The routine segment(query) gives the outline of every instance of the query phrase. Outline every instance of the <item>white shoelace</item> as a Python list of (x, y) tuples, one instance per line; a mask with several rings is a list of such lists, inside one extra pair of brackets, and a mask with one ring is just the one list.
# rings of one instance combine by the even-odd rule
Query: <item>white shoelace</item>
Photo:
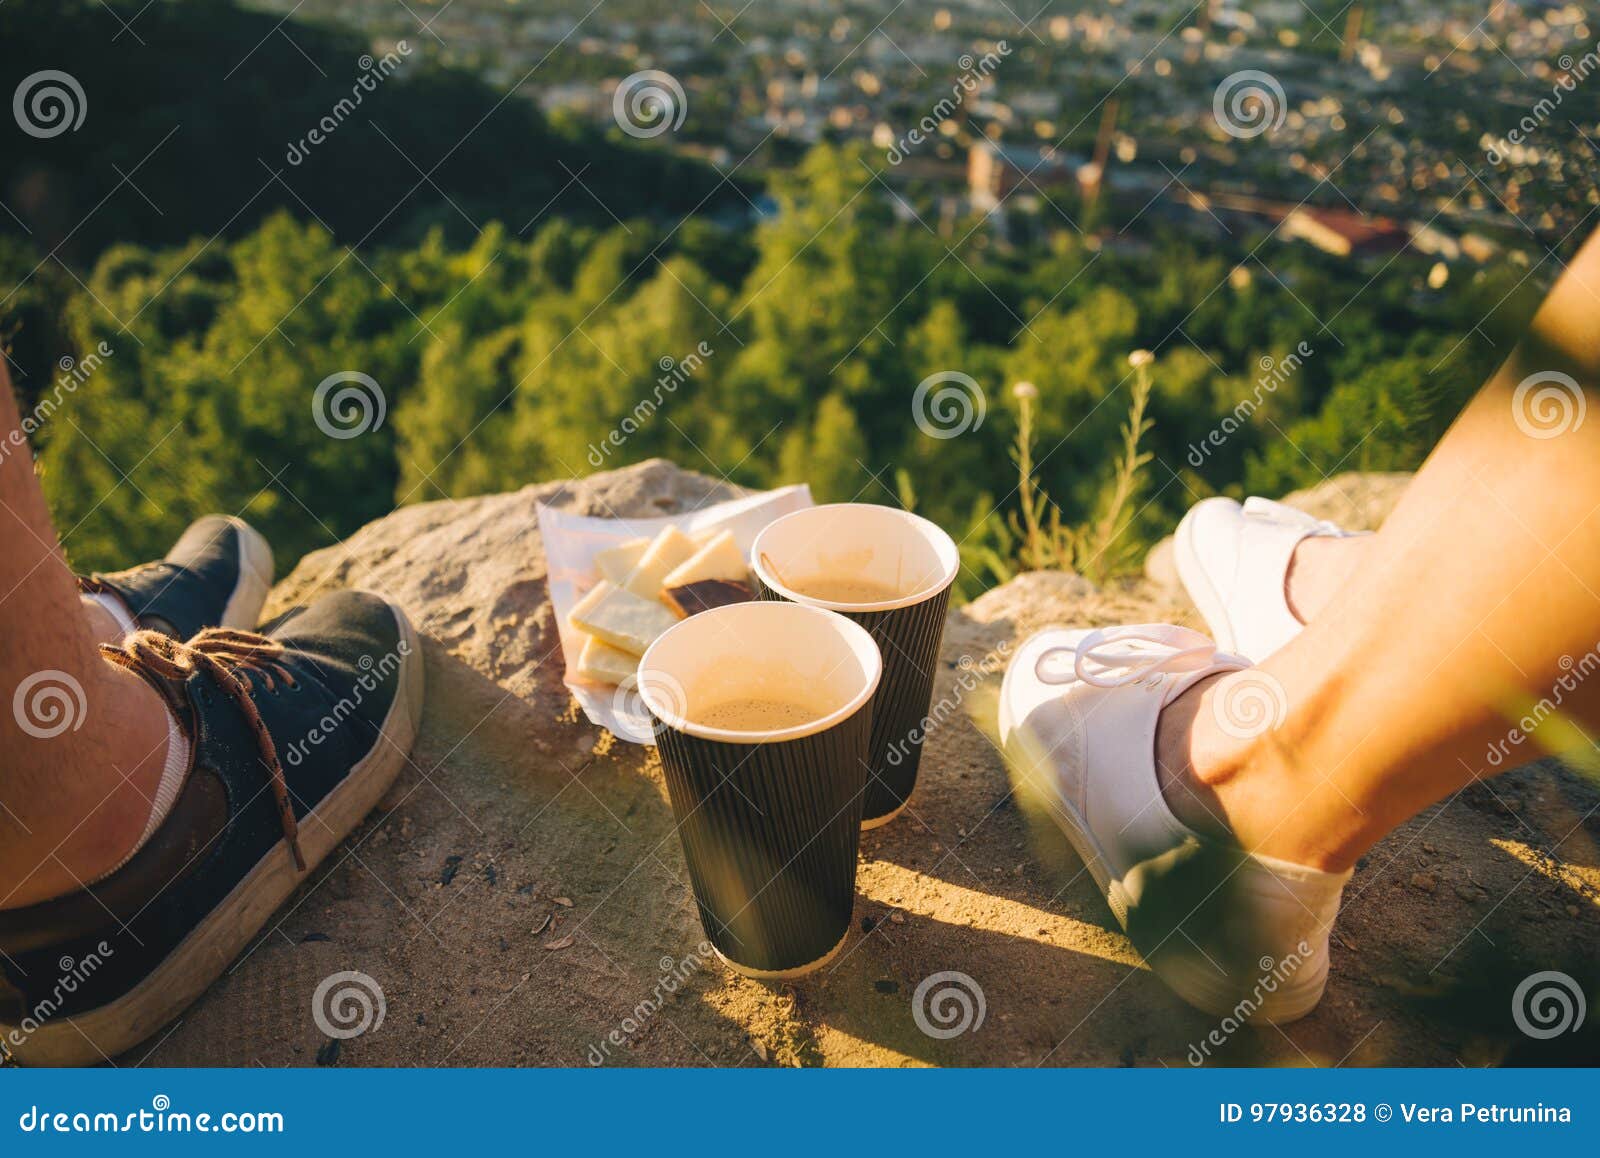
[[(1036, 660), (1035, 677), (1045, 684), (1058, 685), (1081, 681), (1100, 688), (1113, 688), (1142, 683), (1153, 687), (1164, 675), (1204, 670), (1222, 659), (1247, 667), (1249, 661), (1220, 652), (1210, 637), (1188, 628), (1165, 624), (1140, 624), (1097, 629), (1087, 634), (1079, 645), (1048, 647)], [(1047, 661), (1059, 653), (1073, 655), (1072, 673), (1051, 673), (1044, 670)]]

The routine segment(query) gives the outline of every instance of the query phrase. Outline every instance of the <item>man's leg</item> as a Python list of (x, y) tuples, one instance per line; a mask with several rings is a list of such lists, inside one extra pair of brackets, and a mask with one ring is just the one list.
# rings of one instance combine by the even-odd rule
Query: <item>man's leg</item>
[[(1243, 743), (1220, 728), (1222, 684), (1203, 684), (1175, 702), (1163, 716), (1161, 758), (1169, 771), (1168, 796), (1181, 817), (1198, 827), (1228, 830), (1248, 849), (1319, 867), (1343, 869), (1405, 819), (1477, 778), (1501, 770), (1487, 756), (1532, 703), (1559, 693), (1562, 711), (1590, 736), (1600, 727), (1600, 673), (1582, 680), (1600, 643), (1600, 241), (1591, 237), (1537, 314), (1530, 333), (1442, 440), (1356, 568), (1300, 635), (1254, 671), (1280, 685), (1289, 709), (1280, 727)], [(1538, 402), (1539, 383), (1519, 390), (1535, 374), (1554, 392)]]
[(159, 696), (140, 679), (105, 662), (96, 652), (96, 642), (116, 636), (114, 626), (95, 622), (64, 559), (26, 445), (21, 443), (19, 414), (4, 364), (0, 364), (0, 536), (6, 547), (0, 554), (0, 909), (20, 907), (73, 891), (111, 869), (136, 845), (149, 819), (166, 755), (169, 716)]

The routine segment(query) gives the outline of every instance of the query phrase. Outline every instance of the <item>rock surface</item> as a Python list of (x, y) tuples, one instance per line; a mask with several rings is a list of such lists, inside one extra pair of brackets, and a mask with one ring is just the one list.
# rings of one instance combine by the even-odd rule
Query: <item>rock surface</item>
[[(1515, 1031), (1509, 1002), (1517, 981), (1538, 970), (1563, 969), (1591, 982), (1600, 950), (1600, 860), (1594, 783), (1552, 766), (1531, 766), (1475, 787), (1408, 823), (1362, 862), (1335, 930), (1329, 994), (1313, 1015), (1288, 1028), (1244, 1028), (1206, 1046), (1217, 1021), (1187, 1008), (1143, 968), (1066, 841), (1010, 776), (985, 734), (1005, 656), (1019, 637), (1045, 626), (1194, 618), (1180, 590), (1143, 581), (1098, 591), (1073, 576), (1029, 573), (950, 614), (935, 697), (956, 709), (929, 735), (918, 792), (900, 820), (863, 836), (856, 923), (846, 949), (830, 968), (797, 983), (770, 986), (735, 976), (699, 949), (702, 940), (654, 751), (618, 743), (577, 714), (564, 688), (534, 505), (545, 501), (595, 514), (656, 515), (734, 496), (732, 488), (658, 460), (571, 483), (405, 508), (305, 560), (275, 591), (268, 615), (340, 585), (366, 587), (401, 601), (427, 639), (428, 703), (413, 761), (380, 807), (313, 875), (252, 948), (164, 1039), (139, 1054), (154, 1065), (752, 1065), (1077, 1064), (1484, 1064), (1596, 1059), (1593, 1032), (1540, 1043)], [(383, 1024), (334, 1048), (311, 1014), (318, 982), (343, 969), (367, 973), (384, 993)], [(953, 1037), (929, 1036), (915, 1017), (919, 984), (942, 971), (961, 971), (983, 995), (983, 1022)], [(1404, 478), (1342, 475), (1303, 497), (1317, 514), (1354, 524), (1377, 522)]]

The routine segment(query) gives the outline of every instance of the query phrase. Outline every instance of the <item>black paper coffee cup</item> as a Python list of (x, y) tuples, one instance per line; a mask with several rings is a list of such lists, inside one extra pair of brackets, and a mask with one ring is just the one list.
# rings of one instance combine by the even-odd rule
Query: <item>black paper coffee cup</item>
[[(868, 630), (883, 656), (884, 675), (875, 696), (863, 828), (885, 824), (905, 808), (915, 786), (951, 587), (959, 569), (959, 553), (950, 536), (930, 521), (900, 509), (865, 504), (832, 504), (803, 509), (778, 519), (760, 531), (752, 546), (753, 565), (762, 599), (789, 601), (839, 612)], [(877, 590), (841, 590), (843, 582)]]
[[(871, 727), (872, 700), (883, 670), (877, 647), (866, 630), (833, 612), (790, 604), (751, 602), (702, 611), (666, 631), (647, 651), (637, 672), (640, 697), (651, 714), (677, 826), (705, 933), (720, 956), (738, 972), (767, 980), (800, 976), (824, 965), (842, 946), (851, 922)], [(788, 706), (801, 722), (762, 718), (773, 702)], [(729, 705), (744, 719), (728, 719)]]

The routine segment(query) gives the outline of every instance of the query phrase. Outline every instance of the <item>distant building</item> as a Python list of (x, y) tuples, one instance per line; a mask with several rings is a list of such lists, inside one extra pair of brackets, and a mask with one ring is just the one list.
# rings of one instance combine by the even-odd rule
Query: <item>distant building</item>
[(976, 203), (993, 203), (1003, 199), (1019, 186), (1026, 184), (1041, 191), (1077, 185), (1079, 171), (1084, 163), (1083, 158), (1051, 149), (1009, 146), (985, 140), (973, 145), (968, 154), (968, 190)]
[(1329, 253), (1344, 257), (1391, 253), (1404, 249), (1411, 239), (1405, 226), (1386, 218), (1373, 217), (1347, 210), (1313, 208), (1302, 206), (1292, 210), (1283, 221), (1282, 233), (1284, 237), (1304, 240)]

